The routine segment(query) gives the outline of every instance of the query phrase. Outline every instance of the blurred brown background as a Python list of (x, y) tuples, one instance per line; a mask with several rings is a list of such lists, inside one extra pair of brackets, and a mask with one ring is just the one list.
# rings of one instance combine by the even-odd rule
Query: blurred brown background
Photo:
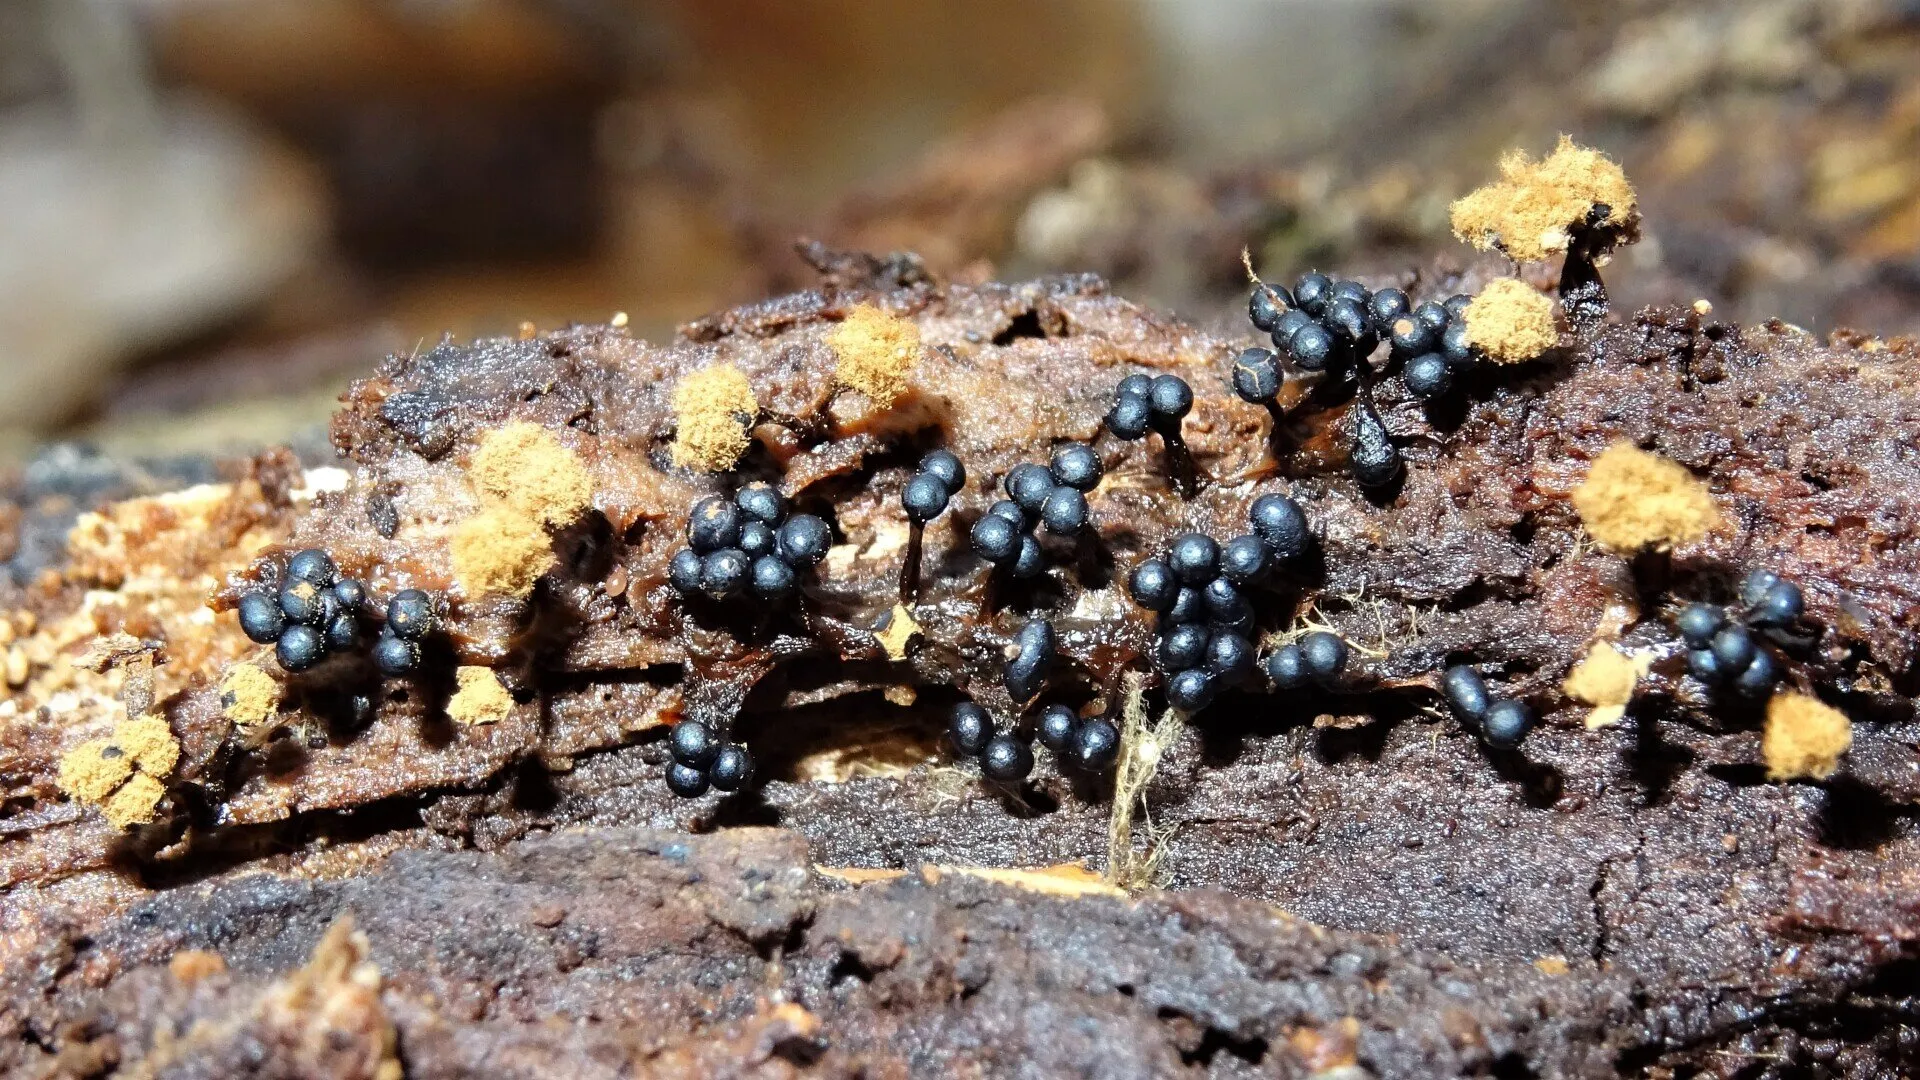
[(656, 338), (704, 310), (804, 281), (792, 239), (921, 252), (938, 272), (966, 277), (1096, 269), (1132, 295), (1222, 325), (1240, 310), (1238, 251), (1249, 244), (1265, 272), (1289, 276), (1314, 265), (1358, 273), (1467, 254), (1446, 237), (1446, 202), (1489, 176), (1503, 147), (1545, 151), (1560, 130), (1618, 155), (1640, 187), (1647, 237), (1609, 277), (1626, 303), (1706, 297), (1731, 316), (1893, 334), (1920, 332), (1920, 1), (1890, 0), (917, 0), (5, 0), (0, 12), (0, 452), (16, 483), (94, 459), (182, 461), (286, 439), (322, 460), (324, 419), (345, 380), (421, 342), (628, 316), (637, 333)]

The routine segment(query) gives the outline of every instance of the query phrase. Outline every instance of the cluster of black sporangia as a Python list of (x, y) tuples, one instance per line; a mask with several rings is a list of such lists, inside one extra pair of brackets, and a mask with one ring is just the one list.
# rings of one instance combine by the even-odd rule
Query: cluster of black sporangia
[[(949, 723), (949, 740), (959, 755), (978, 758), (984, 776), (1010, 784), (1026, 779), (1035, 763), (1028, 741), (1019, 731), (999, 731), (989, 714), (974, 702), (956, 704)], [(1026, 704), (1038, 695), (1057, 656), (1057, 642), (1051, 623), (1037, 616), (1024, 624), (1007, 647), (1003, 678), (1010, 697), (1017, 704)], [(1108, 721), (1089, 719), (1055, 741), (1042, 723), (1041, 736), (1062, 758), (1091, 769), (1103, 767), (1113, 759), (1110, 751), (1103, 748), (1105, 736), (1111, 734), (1112, 749), (1117, 751), (1118, 733)]]
[(924, 526), (946, 510), (952, 498), (962, 490), (966, 477), (964, 466), (956, 455), (945, 449), (936, 449), (923, 457), (916, 472), (903, 488), (901, 497), (903, 508), (909, 520), (910, 532), (909, 548), (902, 569), (900, 592), (902, 602), (910, 602), (917, 597)]
[(686, 598), (701, 596), (721, 603), (750, 596), (769, 603), (785, 602), (797, 594), (801, 575), (822, 561), (832, 544), (831, 529), (823, 519), (807, 513), (790, 513), (789, 503), (771, 484), (756, 481), (742, 486), (731, 500), (718, 495), (704, 497), (695, 504), (688, 518), (687, 547), (676, 552), (669, 565), (669, 582)]
[(1740, 587), (1740, 608), (1730, 613), (1725, 607), (1695, 602), (1682, 607), (1676, 618), (1676, 627), (1688, 647), (1688, 668), (1693, 676), (1712, 687), (1730, 687), (1743, 696), (1760, 697), (1770, 693), (1781, 677), (1781, 665), (1760, 636), (1790, 630), (1804, 615), (1804, 595), (1800, 587), (1769, 570), (1757, 569), (1748, 574)]
[(1464, 311), (1472, 298), (1462, 295), (1413, 305), (1405, 291), (1393, 287), (1371, 292), (1357, 281), (1332, 279), (1311, 271), (1298, 280), (1293, 290), (1257, 281), (1249, 301), (1249, 318), (1258, 329), (1269, 334), (1277, 352), (1259, 347), (1246, 350), (1235, 361), (1231, 384), (1242, 399), (1272, 408), (1285, 378), (1279, 356), (1287, 356), (1299, 369), (1344, 378), (1357, 373), (1362, 384), (1351, 408), (1350, 471), (1365, 488), (1385, 488), (1397, 478), (1403, 465), (1368, 390), (1369, 358), (1383, 339), (1389, 343), (1388, 366), (1398, 365), (1409, 392), (1421, 400), (1440, 397), (1451, 389), (1455, 375), (1476, 363), (1476, 351), (1467, 343)]
[[(1383, 339), (1390, 343), (1389, 364), (1399, 364), (1410, 394), (1426, 400), (1441, 396), (1451, 388), (1455, 374), (1476, 364), (1476, 352), (1467, 342), (1464, 312), (1473, 299), (1463, 294), (1413, 305), (1405, 291), (1392, 287), (1373, 292), (1354, 280), (1335, 280), (1311, 271), (1298, 280), (1293, 291), (1262, 282), (1255, 285), (1249, 303), (1250, 319), (1257, 328), (1270, 335), (1276, 349), (1305, 371), (1346, 372), (1365, 362)], [(1262, 349), (1244, 353), (1233, 374), (1235, 390), (1247, 401), (1270, 403), (1280, 388), (1281, 374), (1275, 353)]]
[(1036, 535), (1037, 528), (1064, 538), (1078, 537), (1092, 522), (1086, 494), (1099, 483), (1104, 470), (1093, 448), (1080, 443), (1064, 443), (1054, 450), (1049, 466), (1024, 461), (1010, 469), (1002, 483), (1007, 499), (996, 501), (970, 531), (970, 546), (974, 552), (1014, 579), (1027, 579), (1039, 575), (1046, 567), (1045, 554)]
[(1328, 689), (1336, 686), (1343, 672), (1349, 656), (1348, 645), (1337, 635), (1327, 631), (1310, 631), (1296, 641), (1281, 646), (1269, 655), (1265, 665), (1269, 678), (1277, 689), (1300, 689), (1314, 684)]
[(721, 739), (704, 723), (694, 720), (680, 720), (669, 732), (669, 749), (672, 757), (666, 776), (669, 789), (677, 795), (688, 798), (699, 797), (711, 787), (722, 792), (732, 792), (746, 785), (752, 777), (754, 766), (752, 756), (745, 746)]
[(1165, 677), (1168, 703), (1186, 712), (1196, 712), (1210, 704), (1220, 690), (1245, 681), (1255, 667), (1254, 610), (1246, 594), (1263, 583), (1275, 567), (1304, 555), (1309, 542), (1306, 518), (1298, 505), (1284, 495), (1266, 494), (1252, 501), (1247, 512), (1251, 531), (1221, 544), (1199, 531), (1177, 535), (1164, 557), (1150, 558), (1133, 567), (1127, 585), (1133, 600), (1159, 616), (1154, 659)]
[(1012, 732), (1000, 731), (985, 709), (970, 701), (964, 701), (955, 705), (949, 720), (949, 742), (959, 755), (979, 759), (983, 775), (1005, 783), (1018, 783), (1030, 774), (1034, 764), (1033, 754), (1027, 742)]
[(1193, 388), (1183, 379), (1173, 374), (1132, 374), (1123, 378), (1116, 386), (1114, 401), (1103, 422), (1107, 430), (1122, 441), (1136, 441), (1144, 438), (1150, 431), (1160, 433), (1166, 452), (1166, 463), (1175, 486), (1184, 496), (1191, 496), (1196, 487), (1194, 464), (1181, 432), (1182, 421), (1194, 404)]
[(1496, 748), (1509, 749), (1518, 745), (1534, 724), (1535, 718), (1531, 709), (1522, 701), (1493, 695), (1480, 674), (1472, 667), (1462, 664), (1448, 667), (1442, 676), (1442, 691), (1462, 725), (1476, 732), (1485, 743)]
[[(949, 740), (957, 754), (978, 759), (984, 776), (1007, 784), (1025, 780), (1035, 764), (1030, 745), (1016, 732), (999, 730), (986, 710), (969, 700), (956, 704), (950, 716)], [(1033, 725), (1040, 741), (1064, 764), (1089, 772), (1100, 772), (1112, 764), (1119, 751), (1120, 734), (1115, 724), (1103, 717), (1083, 717), (1065, 704), (1051, 703), (1039, 709)]]
[[(753, 598), (769, 604), (785, 603), (798, 595), (801, 575), (821, 562), (832, 545), (831, 526), (815, 515), (792, 512), (788, 501), (769, 483), (757, 481), (741, 486), (731, 500), (718, 495), (702, 498), (690, 511), (686, 547), (676, 552), (669, 565), (669, 582), (685, 597), (724, 602)], [(676, 723), (668, 736), (672, 759), (667, 771), (667, 784), (674, 793), (689, 798), (704, 794), (710, 788), (731, 792), (745, 785), (752, 776), (753, 760), (744, 746), (723, 741), (706, 724), (691, 719)]]
[(912, 525), (920, 526), (934, 519), (947, 508), (949, 502), (963, 487), (966, 475), (964, 467), (956, 455), (946, 449), (937, 449), (924, 456), (916, 472), (902, 490), (903, 507)]
[[(251, 590), (239, 597), (238, 614), (243, 633), (258, 644), (274, 644), (277, 663), (288, 672), (306, 671), (332, 655), (356, 652), (363, 643), (368, 604), (367, 590), (359, 580), (340, 577), (333, 559), (321, 549), (303, 549), (289, 559), (277, 591)], [(435, 626), (434, 599), (421, 589), (397, 591), (386, 607), (384, 624), (370, 651), (370, 659), (383, 674), (401, 676), (418, 668), (421, 655), (420, 643)]]

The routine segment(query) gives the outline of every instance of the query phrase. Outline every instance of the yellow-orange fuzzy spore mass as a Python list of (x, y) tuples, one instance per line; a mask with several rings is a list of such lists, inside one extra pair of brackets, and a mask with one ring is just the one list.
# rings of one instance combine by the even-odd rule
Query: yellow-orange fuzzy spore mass
[(508, 717), (513, 705), (512, 697), (493, 670), (483, 666), (461, 666), (456, 671), (456, 691), (447, 704), (448, 716), (462, 725), (475, 725), (496, 723)]
[(62, 757), (55, 784), (71, 798), (100, 806), (104, 816), (115, 827), (151, 822), (166, 791), (164, 782), (178, 762), (180, 748), (165, 719), (154, 714), (119, 722), (109, 736), (83, 743)]
[(1557, 344), (1559, 336), (1554, 300), (1514, 277), (1490, 281), (1465, 310), (1466, 340), (1489, 359), (1500, 364), (1522, 363), (1535, 359)]
[(1520, 262), (1540, 261), (1569, 248), (1571, 230), (1586, 222), (1596, 206), (1604, 205), (1608, 212), (1600, 222), (1614, 227), (1627, 225), (1636, 215), (1636, 196), (1622, 169), (1602, 153), (1576, 145), (1564, 134), (1553, 153), (1536, 162), (1519, 149), (1506, 154), (1500, 162), (1501, 179), (1466, 195), (1451, 205), (1451, 224), (1457, 239), (1483, 250), (1500, 249)]
[(671, 449), (673, 461), (680, 466), (710, 472), (722, 472), (732, 469), (750, 444), (749, 431), (760, 408), (745, 374), (735, 365), (722, 362), (685, 375), (674, 388), (672, 399), (676, 434)]
[(922, 342), (918, 327), (910, 321), (890, 314), (871, 304), (861, 304), (852, 309), (841, 324), (826, 338), (837, 357), (835, 378), (841, 385), (862, 393), (878, 407), (887, 409), (905, 396), (910, 386), (910, 373), (921, 357)]
[(467, 472), (476, 491), (550, 528), (568, 525), (590, 506), (593, 493), (592, 480), (576, 456), (550, 430), (532, 423), (516, 422), (487, 433), (474, 452)]
[(1845, 714), (1808, 695), (1785, 690), (1775, 695), (1769, 703), (1762, 739), (1762, 750), (1770, 780), (1825, 779), (1837, 770), (1840, 758), (1851, 746), (1851, 722)]
[(1677, 463), (1620, 441), (1596, 458), (1585, 481), (1572, 492), (1572, 501), (1588, 532), (1605, 547), (1620, 553), (1632, 553), (1644, 548), (1665, 549), (1700, 540), (1721, 520), (1718, 508), (1706, 485)]
[(550, 569), (556, 561), (550, 538), (535, 520), (504, 506), (487, 506), (455, 527), (450, 544), (454, 573), (464, 592), (471, 597), (493, 595), (524, 597), (531, 593), (539, 577)]

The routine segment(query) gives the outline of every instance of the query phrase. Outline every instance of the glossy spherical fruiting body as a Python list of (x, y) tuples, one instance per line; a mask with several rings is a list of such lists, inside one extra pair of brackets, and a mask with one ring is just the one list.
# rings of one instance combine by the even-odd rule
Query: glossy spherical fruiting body
[(1293, 334), (1288, 343), (1288, 353), (1298, 367), (1307, 371), (1322, 371), (1330, 364), (1334, 355), (1336, 344), (1333, 334), (1318, 324), (1308, 324)]
[(1804, 594), (1798, 586), (1790, 582), (1782, 580), (1774, 583), (1763, 592), (1759, 600), (1751, 605), (1748, 616), (1751, 625), (1768, 628), (1782, 628), (1792, 625), (1803, 615), (1805, 606)]
[(1129, 575), (1128, 584), (1129, 593), (1140, 606), (1154, 612), (1165, 613), (1172, 608), (1179, 592), (1179, 583), (1172, 570), (1165, 561), (1158, 559), (1147, 559), (1136, 565)]
[(1300, 310), (1294, 308), (1283, 315), (1275, 329), (1270, 332), (1270, 337), (1275, 349), (1282, 353), (1291, 354), (1291, 344), (1293, 336), (1304, 327), (1315, 324), (1311, 316)]
[(1295, 689), (1308, 685), (1313, 679), (1298, 644), (1287, 644), (1276, 649), (1268, 658), (1265, 665), (1268, 676), (1277, 689)]
[(763, 556), (777, 556), (777, 530), (772, 526), (760, 520), (747, 520), (740, 529), (738, 548), (751, 558), (757, 559)]
[(1751, 632), (1744, 626), (1735, 625), (1723, 628), (1714, 635), (1709, 646), (1721, 670), (1727, 673), (1737, 673), (1745, 670), (1752, 661), (1756, 651), (1756, 646)]
[(361, 631), (359, 621), (353, 614), (343, 611), (334, 616), (326, 625), (323, 634), (327, 650), (331, 653), (349, 653), (357, 650), (361, 642)]
[(1760, 567), (1748, 573), (1742, 581), (1740, 588), (1740, 597), (1743, 604), (1751, 607), (1759, 604), (1771, 589), (1782, 581), (1781, 577), (1773, 571)]
[(1202, 533), (1188, 532), (1177, 536), (1171, 544), (1167, 561), (1177, 579), (1186, 584), (1201, 585), (1213, 579), (1218, 573), (1219, 548), (1214, 540)]
[(1252, 644), (1240, 634), (1229, 632), (1215, 632), (1210, 637), (1205, 660), (1205, 668), (1215, 676), (1230, 682), (1237, 681), (1252, 671), (1254, 664), (1254, 650)]
[(922, 458), (919, 469), (920, 473), (938, 478), (950, 496), (958, 493), (964, 485), (966, 474), (963, 463), (953, 452), (945, 449), (937, 449), (930, 452)]
[(1499, 699), (1489, 705), (1481, 720), (1481, 736), (1488, 745), (1504, 749), (1513, 748), (1521, 742), (1533, 724), (1534, 718), (1532, 711), (1524, 704), (1512, 699)]
[(1243, 352), (1235, 361), (1232, 372), (1232, 385), (1236, 394), (1244, 400), (1254, 404), (1267, 404), (1274, 401), (1283, 383), (1283, 374), (1277, 358), (1273, 352), (1263, 348), (1251, 348)]
[(1062, 753), (1066, 751), (1079, 724), (1079, 718), (1071, 708), (1061, 704), (1051, 704), (1042, 708), (1034, 725), (1039, 741), (1055, 753)]
[(1188, 713), (1198, 712), (1211, 703), (1217, 693), (1217, 682), (1214, 676), (1201, 668), (1192, 668), (1175, 673), (1168, 682), (1166, 691), (1168, 703), (1175, 708)]
[(405, 675), (417, 669), (421, 659), (421, 649), (417, 642), (398, 637), (390, 632), (383, 632), (376, 640), (371, 650), (370, 657), (375, 667), (381, 674), (395, 677)]
[(1077, 729), (1068, 752), (1081, 769), (1092, 772), (1104, 770), (1116, 760), (1120, 746), (1120, 734), (1115, 725), (1106, 719), (1096, 717), (1085, 720)]
[(950, 715), (948, 733), (949, 740), (956, 752), (969, 757), (978, 755), (995, 733), (994, 725), (989, 715), (983, 708), (971, 702), (962, 702), (955, 705)]
[(331, 586), (336, 579), (337, 569), (334, 562), (326, 552), (320, 549), (304, 549), (293, 555), (287, 564), (287, 577), (291, 580), (301, 580), (323, 588)]
[(670, 728), (668, 740), (669, 750), (675, 761), (696, 768), (705, 769), (718, 753), (721, 742), (709, 726), (697, 720), (681, 720)]
[(237, 612), (241, 628), (248, 638), (258, 644), (272, 644), (276, 642), (287, 625), (287, 618), (274, 597), (263, 591), (254, 591), (243, 594), (238, 601)]
[(1147, 398), (1152, 413), (1151, 422), (1154, 428), (1163, 432), (1178, 432), (1181, 420), (1190, 412), (1194, 401), (1194, 396), (1190, 385), (1177, 376), (1166, 373), (1155, 377)]
[(1309, 538), (1306, 518), (1298, 504), (1284, 495), (1270, 493), (1255, 499), (1249, 508), (1248, 517), (1252, 530), (1265, 544), (1276, 561), (1284, 561), (1296, 558), (1305, 551)]
[(751, 754), (744, 746), (737, 744), (727, 744), (720, 749), (708, 770), (708, 777), (714, 789), (724, 792), (734, 792), (744, 787), (751, 781), (754, 771), (754, 762)]
[(276, 660), (283, 669), (296, 673), (310, 669), (326, 656), (326, 647), (321, 633), (312, 626), (296, 623), (285, 628), (275, 644)]
[(1293, 290), (1293, 295), (1297, 306), (1312, 315), (1318, 316), (1330, 296), (1333, 284), (1330, 278), (1317, 272), (1308, 272), (1298, 279)]
[(750, 589), (754, 596), (769, 602), (783, 601), (794, 595), (798, 587), (798, 573), (783, 560), (773, 555), (764, 555), (752, 561), (750, 575)]
[(737, 544), (742, 515), (739, 509), (733, 502), (718, 496), (708, 496), (698, 501), (689, 513), (687, 537), (688, 545), (697, 553), (703, 555)]
[(902, 503), (909, 520), (922, 524), (935, 518), (946, 509), (950, 498), (949, 490), (941, 478), (932, 474), (922, 473), (912, 477), (905, 486), (902, 493)]
[(1759, 698), (1771, 693), (1780, 678), (1779, 667), (1771, 652), (1764, 648), (1758, 648), (1744, 670), (1734, 677), (1732, 685), (1737, 692), (1745, 696)]
[(1298, 642), (1303, 660), (1310, 677), (1321, 682), (1329, 682), (1339, 677), (1344, 670), (1349, 654), (1348, 645), (1337, 635), (1324, 631), (1313, 631), (1301, 637)]
[(357, 616), (366, 606), (367, 594), (364, 584), (358, 580), (350, 578), (339, 578), (333, 584), (332, 591), (343, 612), (351, 613)]
[(1408, 360), (1402, 371), (1402, 377), (1409, 393), (1422, 400), (1431, 400), (1444, 396), (1452, 387), (1453, 371), (1443, 356), (1437, 353), (1423, 353)]
[(1144, 394), (1123, 394), (1118, 396), (1103, 422), (1110, 433), (1123, 440), (1131, 441), (1143, 438), (1152, 427), (1152, 409)]
[(669, 763), (666, 772), (666, 783), (672, 793), (683, 798), (696, 798), (706, 793), (710, 782), (708, 774), (703, 770), (675, 761)]
[(736, 548), (724, 548), (712, 552), (703, 558), (700, 582), (701, 590), (709, 597), (719, 602), (742, 594), (750, 579), (752, 563), (745, 553)]
[(1235, 627), (1251, 622), (1253, 614), (1251, 605), (1239, 588), (1230, 580), (1224, 577), (1217, 577), (1201, 588), (1208, 621), (1217, 626)]
[(418, 641), (434, 629), (436, 618), (432, 597), (421, 589), (405, 589), (397, 593), (390, 599), (386, 613), (387, 628), (395, 635), (404, 639)]
[(1439, 351), (1445, 358), (1449, 365), (1459, 370), (1473, 366), (1475, 362), (1474, 350), (1468, 340), (1464, 322), (1456, 321), (1448, 326), (1441, 334)]
[(1023, 462), (1013, 467), (1005, 477), (1004, 488), (1009, 498), (1023, 510), (1037, 516), (1056, 485), (1045, 467), (1029, 462)]
[(1726, 623), (1725, 613), (1719, 608), (1705, 603), (1691, 603), (1682, 608), (1674, 620), (1676, 628), (1688, 645), (1693, 648), (1706, 648), (1712, 638)]
[(1439, 344), (1440, 332), (1416, 317), (1404, 316), (1393, 323), (1388, 330), (1388, 338), (1393, 355), (1408, 358), (1435, 352)]
[(1254, 326), (1264, 332), (1270, 333), (1274, 331), (1285, 314), (1293, 305), (1292, 299), (1284, 288), (1257, 282), (1251, 291), (1249, 302), (1249, 317)]
[(1339, 298), (1329, 303), (1321, 320), (1322, 324), (1338, 338), (1351, 345), (1360, 342), (1372, 332), (1372, 325), (1364, 307), (1357, 301), (1347, 298)]
[(1709, 646), (1690, 650), (1688, 654), (1688, 668), (1693, 677), (1711, 686), (1723, 682), (1727, 674), (1713, 650)]
[(1255, 534), (1245, 534), (1231, 539), (1220, 549), (1219, 566), (1222, 576), (1239, 586), (1251, 586), (1263, 580), (1271, 568), (1273, 557), (1265, 541)]
[(1171, 674), (1197, 667), (1206, 660), (1211, 633), (1205, 626), (1195, 623), (1183, 623), (1172, 626), (1161, 636), (1157, 650), (1157, 656), (1163, 669)]
[(998, 564), (1010, 560), (1018, 554), (1022, 535), (1021, 528), (1006, 517), (989, 513), (977, 521), (970, 532), (970, 542), (975, 553), (991, 562)]
[(308, 581), (296, 578), (285, 583), (278, 594), (278, 606), (288, 622), (313, 626), (321, 625), (337, 612), (338, 602), (327, 589)]
[(1382, 334), (1388, 334), (1396, 322), (1408, 315), (1411, 309), (1410, 299), (1403, 290), (1389, 287), (1376, 292), (1367, 300), (1366, 308), (1376, 331)]
[(1047, 531), (1056, 535), (1067, 536), (1075, 535), (1087, 527), (1090, 519), (1090, 508), (1085, 496), (1081, 491), (1059, 484), (1050, 491), (1040, 510), (1040, 520)]
[(1036, 538), (1030, 534), (1020, 536), (1020, 545), (1009, 571), (1012, 577), (1017, 580), (1027, 580), (1040, 576), (1046, 570), (1046, 561), (1044, 552)]
[(1082, 492), (1091, 491), (1097, 486), (1103, 474), (1102, 466), (1098, 456), (1091, 447), (1081, 443), (1066, 443), (1056, 448), (1052, 454), (1049, 469), (1050, 477), (1056, 484)]
[(832, 530), (822, 518), (809, 514), (793, 514), (778, 529), (778, 552), (781, 558), (797, 570), (812, 567), (824, 559), (832, 544)]
[(746, 518), (769, 527), (777, 527), (787, 514), (787, 501), (772, 484), (762, 481), (754, 481), (742, 486), (736, 493), (734, 501), (736, 506)]
[(1462, 665), (1456, 665), (1446, 669), (1441, 680), (1443, 693), (1456, 715), (1462, 720), (1476, 725), (1484, 716), (1493, 699), (1482, 677), (1472, 668)]
[(988, 740), (980, 755), (981, 771), (986, 777), (1004, 783), (1015, 783), (1025, 780), (1033, 769), (1033, 757), (1031, 749), (1023, 742), (1009, 733), (1000, 733)]
[(677, 551), (669, 562), (668, 579), (673, 588), (682, 595), (689, 597), (699, 593), (702, 564), (701, 556), (689, 548), (682, 548)]

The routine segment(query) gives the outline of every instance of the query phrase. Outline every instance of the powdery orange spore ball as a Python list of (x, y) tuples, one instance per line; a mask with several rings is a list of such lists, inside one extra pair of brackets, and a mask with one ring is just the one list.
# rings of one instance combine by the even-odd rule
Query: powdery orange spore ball
[(1489, 282), (1465, 310), (1466, 340), (1492, 361), (1503, 364), (1522, 363), (1535, 359), (1557, 344), (1560, 336), (1553, 299), (1515, 278), (1500, 278)]
[(482, 666), (461, 666), (455, 671), (457, 689), (447, 705), (448, 715), (460, 725), (477, 725), (497, 723), (509, 715), (513, 706), (511, 695), (492, 669)]
[(1677, 463), (1622, 441), (1608, 448), (1594, 462), (1585, 481), (1573, 491), (1571, 499), (1588, 532), (1606, 548), (1626, 555), (1647, 548), (1663, 550), (1701, 540), (1722, 518), (1707, 485)]
[(591, 505), (594, 485), (578, 458), (549, 430), (533, 423), (515, 422), (488, 433), (481, 441), (469, 464), (468, 475), (476, 491), (550, 528), (568, 525)]
[(1500, 249), (1519, 262), (1539, 261), (1569, 249), (1571, 231), (1587, 222), (1590, 211), (1603, 204), (1608, 210), (1598, 224), (1625, 228), (1637, 218), (1637, 198), (1621, 167), (1598, 151), (1578, 146), (1563, 134), (1554, 152), (1537, 162), (1521, 150), (1510, 151), (1500, 162), (1501, 179), (1459, 198), (1451, 207), (1452, 228), (1456, 238), (1481, 250)]
[(1840, 759), (1851, 746), (1851, 722), (1844, 713), (1810, 696), (1791, 691), (1775, 694), (1769, 703), (1762, 741), (1762, 750), (1770, 780), (1825, 779), (1837, 770)]
[(710, 472), (724, 472), (733, 468), (750, 444), (749, 430), (760, 408), (745, 374), (737, 366), (723, 362), (683, 376), (673, 391), (676, 435), (670, 451), (675, 465)]
[(530, 595), (538, 579), (556, 563), (551, 540), (536, 520), (505, 506), (488, 506), (459, 524), (452, 533), (451, 554), (455, 576), (464, 592), (471, 597), (498, 595), (520, 598)]
[(918, 327), (909, 321), (890, 314), (871, 304), (862, 304), (855, 307), (826, 339), (838, 358), (835, 377), (841, 385), (862, 393), (881, 409), (891, 407), (908, 392), (910, 372), (920, 359), (922, 343)]

